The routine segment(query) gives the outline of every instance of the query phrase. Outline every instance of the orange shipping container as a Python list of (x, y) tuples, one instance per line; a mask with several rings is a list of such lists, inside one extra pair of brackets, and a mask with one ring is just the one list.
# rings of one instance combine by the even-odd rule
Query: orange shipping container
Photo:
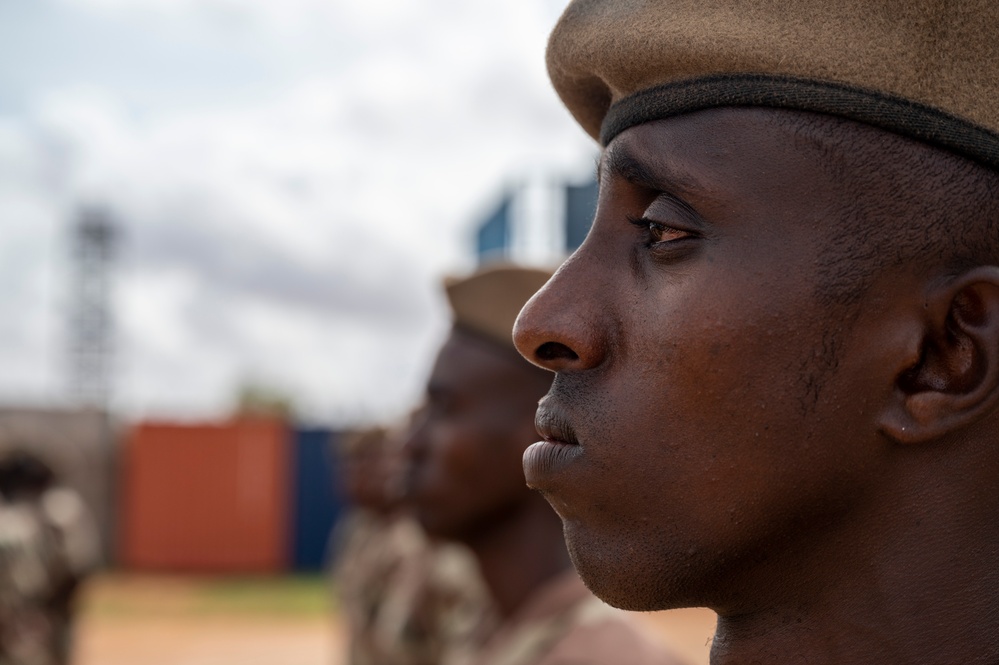
[(120, 499), (119, 560), (123, 566), (151, 570), (173, 570), (215, 572), (273, 572), (286, 568), (289, 509), (289, 435), (285, 423), (276, 420), (250, 419), (219, 425), (141, 424), (130, 433), (124, 453)]

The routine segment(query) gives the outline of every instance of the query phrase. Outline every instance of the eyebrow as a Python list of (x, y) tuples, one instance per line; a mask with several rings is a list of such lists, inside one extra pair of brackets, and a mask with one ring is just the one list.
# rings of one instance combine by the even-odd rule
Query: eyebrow
[(658, 191), (670, 190), (689, 191), (698, 189), (694, 182), (670, 169), (664, 174), (655, 172), (646, 165), (634, 157), (626, 149), (618, 148), (605, 153), (605, 158), (598, 163), (597, 171), (598, 183), (605, 173), (619, 177), (634, 185)]

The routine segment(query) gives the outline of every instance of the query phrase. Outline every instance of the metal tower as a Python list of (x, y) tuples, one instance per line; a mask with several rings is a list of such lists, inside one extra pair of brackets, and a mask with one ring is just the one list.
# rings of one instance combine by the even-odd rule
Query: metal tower
[(79, 405), (106, 409), (110, 394), (111, 365), (113, 346), (113, 316), (110, 295), (110, 270), (114, 255), (117, 238), (117, 229), (106, 208), (82, 208), (72, 226), (69, 297), (69, 321), (70, 389), (72, 397)]

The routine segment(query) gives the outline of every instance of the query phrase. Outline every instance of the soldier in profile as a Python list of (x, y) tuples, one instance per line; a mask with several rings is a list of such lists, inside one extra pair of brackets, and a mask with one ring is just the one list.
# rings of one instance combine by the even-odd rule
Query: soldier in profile
[(707, 605), (719, 614), (711, 661), (717, 665), (758, 663), (999, 664), (999, 226), (999, 10), (991, 0), (830, 2), (826, 0), (575, 0), (566, 10), (548, 42), (548, 68), (555, 88), (580, 125), (603, 146), (596, 217), (584, 243), (522, 311), (514, 335), (521, 354), (555, 374), (537, 413), (541, 440), (525, 454), (526, 477), (560, 513), (575, 565), (592, 591), (616, 606), (645, 610)]
[(431, 537), (464, 544), (474, 553), (498, 614), (497, 621), (485, 623), (443, 661), (447, 665), (531, 665), (623, 663), (638, 665), (676, 661), (644, 637), (624, 616), (589, 594), (572, 568), (558, 517), (541, 496), (526, 487), (521, 466), (523, 451), (535, 438), (534, 413), (538, 399), (549, 389), (550, 376), (517, 356), (511, 340), (511, 327), (523, 303), (551, 276), (549, 272), (500, 265), (447, 284), (447, 293), (455, 319), (451, 332), (438, 356), (427, 385), (426, 404), (419, 414), (406, 446), (409, 462), (407, 499), (420, 523)]

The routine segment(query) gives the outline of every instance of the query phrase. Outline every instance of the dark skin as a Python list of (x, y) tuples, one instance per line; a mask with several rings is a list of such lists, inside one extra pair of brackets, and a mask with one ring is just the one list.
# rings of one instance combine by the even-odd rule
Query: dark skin
[(550, 376), (525, 362), (514, 351), (456, 328), (441, 350), (428, 383), (427, 402), (406, 445), (409, 462), (407, 498), (422, 526), (431, 536), (463, 543), (473, 551), (500, 612), (508, 617), (543, 584), (571, 567), (563, 539), (560, 520), (543, 498), (525, 486), (521, 464), (524, 449), (535, 440), (534, 417), (537, 402), (550, 386)]
[[(909, 189), (906, 198), (968, 196), (948, 175), (952, 156), (866, 127), (825, 134), (809, 130), (807, 115), (761, 109), (717, 109), (629, 128), (603, 154), (597, 215), (587, 240), (522, 311), (514, 341), (524, 356), (557, 375), (538, 412), (539, 429), (545, 440), (525, 452), (526, 477), (560, 513), (573, 562), (591, 590), (611, 604), (638, 611), (705, 605), (720, 613), (711, 663), (999, 663), (999, 492), (999, 416), (999, 268), (987, 264), (957, 265), (933, 251), (919, 261), (893, 250), (892, 239), (924, 221), (929, 204), (891, 210), (884, 218), (883, 261), (853, 254), (836, 257), (836, 275), (829, 275), (830, 254), (861, 232), (858, 209), (873, 210), (899, 195), (884, 172), (942, 173), (940, 188)], [(885, 145), (864, 154), (874, 140)]]
[(397, 490), (400, 462), (400, 454), (398, 441), (393, 439), (393, 433), (381, 430), (373, 430), (358, 435), (364, 438), (355, 448), (341, 456), (339, 472), (344, 494), (350, 503), (382, 516), (389, 516), (398, 509), (401, 498)]

